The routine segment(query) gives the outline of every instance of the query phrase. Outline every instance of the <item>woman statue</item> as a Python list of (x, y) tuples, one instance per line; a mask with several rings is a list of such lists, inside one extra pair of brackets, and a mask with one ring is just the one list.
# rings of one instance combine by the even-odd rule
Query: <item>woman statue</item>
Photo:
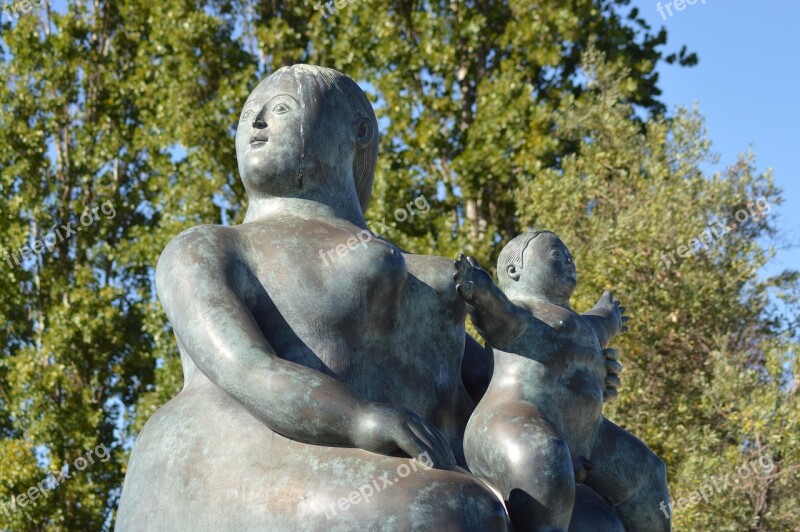
[[(117, 519), (117, 530), (507, 530), (507, 516), (502, 500), (480, 480), (464, 471), (462, 438), (473, 404), (462, 381), (462, 359), (465, 353), (465, 305), (453, 287), (453, 262), (444, 258), (409, 254), (377, 236), (352, 245), (354, 237), (368, 230), (363, 215), (369, 202), (378, 150), (377, 121), (369, 101), (353, 80), (332, 69), (299, 65), (278, 70), (258, 85), (244, 105), (236, 136), (238, 167), (250, 201), (244, 223), (233, 227), (207, 225), (191, 228), (173, 239), (161, 255), (156, 272), (157, 293), (176, 335), (186, 378), (183, 390), (149, 419), (138, 438), (130, 460)], [(344, 245), (348, 251), (328, 261), (324, 251)]]

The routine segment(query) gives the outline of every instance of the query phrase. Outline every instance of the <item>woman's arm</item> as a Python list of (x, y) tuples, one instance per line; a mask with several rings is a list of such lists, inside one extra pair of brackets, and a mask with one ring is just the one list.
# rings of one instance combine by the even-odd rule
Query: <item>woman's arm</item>
[(366, 401), (341, 382), (310, 368), (279, 358), (257, 324), (239, 291), (246, 290), (245, 274), (224, 257), (231, 256), (231, 235), (220, 235), (230, 229), (205, 226), (191, 229), (176, 237), (162, 253), (156, 272), (156, 285), (159, 298), (176, 333), (197, 367), (215, 384), (232, 396), (272, 430), (292, 439), (316, 444), (352, 446), (386, 454), (401, 450), (414, 458), (427, 451), (437, 466), (448, 466), (454, 463), (451, 450), (438, 430), (413, 412)]

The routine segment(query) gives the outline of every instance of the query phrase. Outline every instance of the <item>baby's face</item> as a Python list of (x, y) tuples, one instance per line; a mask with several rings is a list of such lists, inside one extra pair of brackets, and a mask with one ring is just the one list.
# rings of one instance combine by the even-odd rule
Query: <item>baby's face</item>
[(523, 266), (520, 280), (522, 285), (534, 294), (550, 298), (569, 299), (577, 284), (577, 275), (572, 255), (568, 249), (558, 237), (550, 233), (543, 233), (532, 240), (525, 249), (523, 256)]

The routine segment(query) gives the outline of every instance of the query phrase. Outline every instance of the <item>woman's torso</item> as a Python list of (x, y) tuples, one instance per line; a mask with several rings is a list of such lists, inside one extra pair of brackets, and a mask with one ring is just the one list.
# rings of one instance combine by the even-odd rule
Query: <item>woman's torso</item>
[[(464, 306), (455, 291), (450, 274), (451, 262), (443, 258), (405, 254), (383, 240), (363, 234), (355, 246), (352, 242), (361, 229), (343, 220), (309, 220), (295, 216), (277, 215), (272, 218), (228, 228), (208, 226), (208, 230), (229, 232), (231, 254), (221, 260), (235, 261), (235, 267), (244, 272), (245, 286), (239, 287), (254, 318), (279, 357), (324, 372), (347, 384), (364, 399), (409, 408), (434, 423), (454, 445), (460, 439), (470, 412), (464, 410), (466, 392), (463, 387), (460, 369), (464, 346)], [(190, 353), (182, 352), (188, 388), (207, 380), (192, 364)]]

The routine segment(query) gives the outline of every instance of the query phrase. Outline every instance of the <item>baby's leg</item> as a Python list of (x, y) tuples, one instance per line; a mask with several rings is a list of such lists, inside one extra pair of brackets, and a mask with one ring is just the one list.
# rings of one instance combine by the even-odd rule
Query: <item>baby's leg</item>
[(472, 472), (486, 479), (496, 487), (507, 501), (508, 511), (515, 529), (547, 531), (568, 530), (575, 497), (575, 476), (568, 447), (537, 408), (529, 404), (521, 402), (503, 403), (500, 407), (480, 409), (470, 421), (465, 439), (465, 453)]
[(586, 484), (613, 504), (615, 509), (620, 516), (627, 530), (671, 531), (671, 522), (660, 509), (661, 502), (670, 503), (664, 463), (645, 444), (629, 433), (606, 419), (602, 419), (592, 458), (594, 469), (588, 476)]

